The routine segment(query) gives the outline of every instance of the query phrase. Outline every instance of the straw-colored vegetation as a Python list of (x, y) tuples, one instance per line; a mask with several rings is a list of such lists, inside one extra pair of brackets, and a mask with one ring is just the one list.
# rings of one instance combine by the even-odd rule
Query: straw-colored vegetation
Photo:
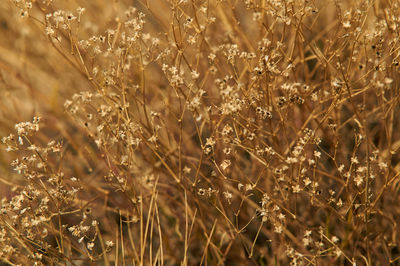
[(400, 156), (399, 77), (400, 45), (400, 6), (398, 0), (102, 0), (97, 1), (61, 0), (0, 0), (0, 188), (0, 259), (7, 265), (273, 265), (385, 265), (400, 263)]

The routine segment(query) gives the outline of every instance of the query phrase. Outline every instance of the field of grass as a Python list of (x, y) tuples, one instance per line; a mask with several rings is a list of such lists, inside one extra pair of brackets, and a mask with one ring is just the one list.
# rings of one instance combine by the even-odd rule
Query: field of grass
[(0, 262), (7, 265), (400, 265), (400, 107), (400, 0), (394, 0), (67, 0), (0, 0)]

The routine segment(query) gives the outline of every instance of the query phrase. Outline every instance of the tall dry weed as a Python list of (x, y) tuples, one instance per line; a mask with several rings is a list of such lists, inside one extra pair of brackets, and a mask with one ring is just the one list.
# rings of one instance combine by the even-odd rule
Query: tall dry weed
[(398, 0), (355, 1), (259, 0), (163, 0), (108, 1), (15, 0), (0, 2), (0, 129), (3, 150), (0, 154), (1, 207), (0, 222), (0, 259), (7, 265), (286, 265), (394, 265), (400, 262), (399, 209), (400, 156), (399, 105), (400, 5)]

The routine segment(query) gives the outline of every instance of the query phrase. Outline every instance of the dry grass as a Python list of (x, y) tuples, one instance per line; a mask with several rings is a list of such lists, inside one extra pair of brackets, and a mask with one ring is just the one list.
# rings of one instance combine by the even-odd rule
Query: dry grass
[(2, 138), (0, 157), (0, 192), (2, 196), (0, 220), (0, 259), (7, 265), (286, 265), (382, 265), (400, 264), (399, 207), (400, 194), (399, 67), (400, 4), (398, 0), (353, 1), (329, 0), (197, 0), (73, 1), (49, 0), (39, 1), (13, 0), (0, 3), (0, 134)]

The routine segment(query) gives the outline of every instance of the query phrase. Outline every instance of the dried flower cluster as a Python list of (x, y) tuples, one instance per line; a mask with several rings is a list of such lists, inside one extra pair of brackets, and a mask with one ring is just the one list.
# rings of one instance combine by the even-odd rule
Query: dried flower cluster
[(0, 33), (10, 37), (0, 41), (0, 129), (2, 149), (0, 153), (1, 208), (0, 219), (0, 260), (11, 265), (87, 265), (91, 264), (118, 265), (225, 265), (386, 265), (400, 262), (400, 209), (397, 203), (400, 199), (400, 119), (399, 112), (400, 1), (288, 0), (164, 0), (113, 1), (9, 0), (0, 5)]

